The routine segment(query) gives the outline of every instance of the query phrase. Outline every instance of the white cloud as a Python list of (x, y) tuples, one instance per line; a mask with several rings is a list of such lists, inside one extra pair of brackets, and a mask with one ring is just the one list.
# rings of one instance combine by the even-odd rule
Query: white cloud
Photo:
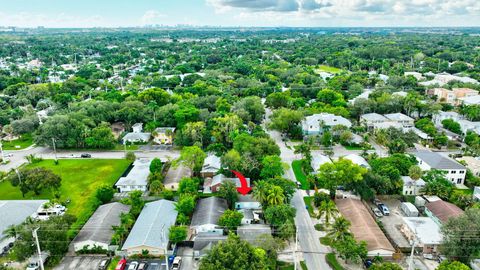
[(231, 12), (236, 14), (235, 18), (246, 23), (250, 20), (252, 25), (264, 23), (272, 25), (276, 19), (276, 25), (334, 26), (463, 26), (467, 25), (480, 26), (480, 0), (359, 0), (205, 0), (219, 12), (226, 13)]
[(143, 25), (156, 24), (160, 24), (165, 17), (167, 17), (166, 15), (159, 12), (160, 11), (152, 10), (147, 10), (141, 18), (141, 22)]

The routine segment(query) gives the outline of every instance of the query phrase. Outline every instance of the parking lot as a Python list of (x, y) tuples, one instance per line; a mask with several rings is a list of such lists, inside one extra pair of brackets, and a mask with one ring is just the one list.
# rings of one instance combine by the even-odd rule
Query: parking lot
[(107, 257), (104, 256), (66, 256), (57, 267), (53, 268), (56, 270), (69, 270), (73, 269), (78, 270), (91, 270), (98, 269), (98, 267), (101, 261)]
[[(389, 239), (394, 242), (394, 246), (402, 249), (406, 249), (411, 247), (407, 239), (403, 235), (400, 230), (400, 227), (403, 223), (403, 215), (400, 207), (401, 201), (394, 199), (390, 199), (386, 200), (380, 200), (390, 209), (390, 215), (381, 217), (380, 220), (382, 223)], [(373, 207), (377, 207), (373, 204), (369, 204)]]
[(125, 269), (129, 269), (128, 268), (132, 262), (139, 262), (137, 263), (146, 262), (148, 265), (149, 266), (145, 269), (152, 270), (166, 270), (166, 265), (164, 260), (147, 260), (141, 259), (143, 260), (129, 260), (127, 261), (127, 265)]

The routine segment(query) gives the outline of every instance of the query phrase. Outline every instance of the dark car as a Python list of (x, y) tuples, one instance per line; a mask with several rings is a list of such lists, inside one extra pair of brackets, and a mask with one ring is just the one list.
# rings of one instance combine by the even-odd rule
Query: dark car
[(110, 258), (105, 258), (107, 259), (103, 259), (100, 263), (98, 268), (99, 270), (103, 270), (107, 269), (107, 268), (110, 263)]
[(91, 154), (86, 153), (82, 153), (84, 154), (81, 154), (81, 158), (91, 158)]

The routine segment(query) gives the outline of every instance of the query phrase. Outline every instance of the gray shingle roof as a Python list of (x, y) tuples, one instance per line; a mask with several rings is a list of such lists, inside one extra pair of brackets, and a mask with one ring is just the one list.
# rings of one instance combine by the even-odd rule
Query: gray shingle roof
[(272, 231), (269, 225), (261, 224), (249, 224), (247, 225), (243, 225), (237, 228), (237, 233), (241, 239), (245, 240), (251, 243), (255, 243), (259, 236), (266, 234), (271, 235)]
[(109, 244), (112, 236), (114, 232), (112, 226), (116, 226), (120, 225), (120, 217), (121, 213), (126, 213), (130, 210), (130, 206), (118, 202), (114, 202), (100, 206), (90, 218), (76, 237), (73, 242), (74, 244), (80, 242), (89, 240), (102, 243)]
[(191, 222), (191, 226), (199, 226), (207, 224), (213, 224), (218, 225), (218, 221), (220, 217), (224, 212), (224, 211), (228, 209), (228, 205), (226, 200), (218, 197), (210, 197), (208, 198), (200, 199), (197, 203)]
[[(122, 250), (142, 246), (146, 246), (154, 248), (159, 248), (163, 249), (167, 247), (168, 241), (169, 230), (175, 223), (178, 213), (175, 209), (175, 205), (174, 202), (162, 199), (162, 200), (146, 203), (143, 209), (122, 248)], [(164, 232), (165, 237), (163, 236), (162, 229)]]
[(419, 152), (414, 152), (413, 154), (424, 162), (428, 164), (431, 168), (436, 169), (466, 169), (464, 166), (457, 162), (440, 154), (434, 152), (424, 151), (417, 151)]
[(0, 240), (4, 236), (3, 232), (11, 225), (18, 225), (25, 221), (29, 217), (33, 214), (36, 213), (40, 206), (47, 202), (47, 200), (0, 200)]

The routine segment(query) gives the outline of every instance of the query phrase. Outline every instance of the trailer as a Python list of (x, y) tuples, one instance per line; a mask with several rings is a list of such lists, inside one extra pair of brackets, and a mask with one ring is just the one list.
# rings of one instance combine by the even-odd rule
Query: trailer
[(405, 215), (405, 216), (410, 217), (418, 217), (419, 213), (418, 209), (411, 203), (409, 202), (403, 202), (400, 207), (402, 211)]

